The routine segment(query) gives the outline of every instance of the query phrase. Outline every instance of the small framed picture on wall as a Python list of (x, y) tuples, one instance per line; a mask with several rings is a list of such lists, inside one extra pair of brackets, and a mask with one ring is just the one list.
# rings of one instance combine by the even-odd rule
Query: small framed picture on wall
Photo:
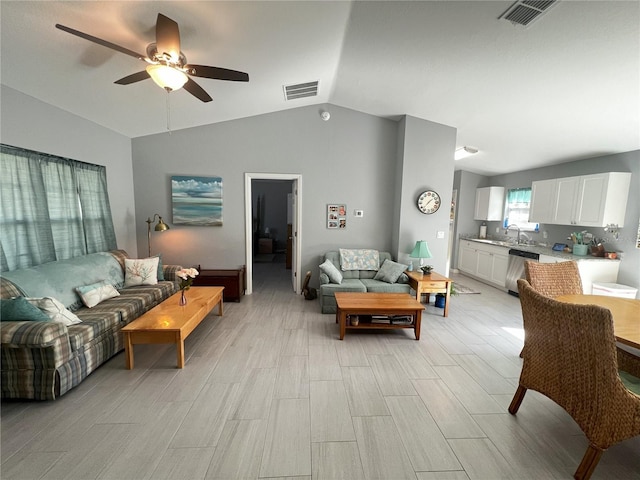
[(327, 204), (327, 229), (342, 229), (346, 228), (346, 204)]

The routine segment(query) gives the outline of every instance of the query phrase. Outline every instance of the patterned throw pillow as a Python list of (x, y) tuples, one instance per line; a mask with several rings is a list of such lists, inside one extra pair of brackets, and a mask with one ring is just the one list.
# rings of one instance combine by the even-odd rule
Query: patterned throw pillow
[(40, 309), (30, 303), (23, 297), (17, 297), (9, 299), (0, 299), (0, 321), (49, 321), (49, 317), (43, 313)]
[(158, 256), (144, 259), (125, 259), (125, 281), (124, 286), (127, 287), (139, 285), (154, 285), (158, 283), (157, 275), (159, 259)]
[(340, 266), (343, 271), (354, 270), (378, 270), (380, 266), (379, 257), (379, 253), (377, 250), (365, 249), (339, 249), (340, 253)]
[(379, 271), (375, 274), (374, 280), (380, 280), (391, 284), (396, 283), (399, 278), (402, 274), (409, 266), (402, 264), (386, 259), (383, 263)]
[(97, 305), (103, 301), (120, 295), (118, 291), (110, 284), (106, 280), (89, 285), (76, 288), (76, 290), (82, 299), (83, 302), (89, 309)]
[(341, 284), (343, 277), (341, 273), (334, 265), (331, 261), (327, 259), (319, 266), (320, 270), (327, 275), (331, 283), (337, 284)]
[(45, 297), (41, 298), (25, 298), (29, 303), (42, 311), (46, 315), (48, 320), (62, 323), (68, 326), (80, 323), (82, 322), (76, 315), (67, 309), (65, 307), (61, 302), (54, 298), (50, 297)]

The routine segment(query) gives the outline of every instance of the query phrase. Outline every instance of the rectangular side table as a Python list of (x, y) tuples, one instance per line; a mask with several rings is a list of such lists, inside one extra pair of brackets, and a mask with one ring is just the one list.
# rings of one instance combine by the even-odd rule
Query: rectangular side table
[(224, 301), (231, 301), (240, 302), (241, 298), (245, 293), (246, 278), (246, 271), (244, 265), (236, 269), (202, 269), (198, 266), (199, 275), (194, 279), (193, 286), (224, 286)]
[(427, 294), (427, 299), (426, 303), (429, 303), (429, 293), (441, 293), (446, 295), (445, 304), (443, 316), (447, 318), (448, 314), (451, 286), (453, 280), (433, 271), (429, 274), (425, 274), (418, 270), (419, 271), (407, 271), (405, 272), (409, 279), (409, 284), (416, 292), (416, 299), (421, 302), (421, 294)]

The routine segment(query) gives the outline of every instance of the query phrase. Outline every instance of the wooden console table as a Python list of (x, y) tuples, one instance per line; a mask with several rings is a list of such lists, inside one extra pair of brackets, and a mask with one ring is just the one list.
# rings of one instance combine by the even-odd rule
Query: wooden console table
[(407, 271), (405, 272), (409, 279), (409, 284), (416, 292), (416, 299), (421, 302), (421, 294), (427, 294), (427, 305), (429, 302), (429, 293), (441, 293), (446, 295), (445, 302), (444, 312), (443, 316), (447, 318), (448, 314), (451, 286), (453, 280), (433, 271), (429, 274), (425, 274), (420, 271)]
[(199, 274), (194, 280), (193, 286), (224, 286), (224, 301), (231, 301), (240, 302), (241, 298), (245, 293), (246, 277), (246, 270), (244, 265), (236, 269), (201, 269), (200, 266), (197, 267)]

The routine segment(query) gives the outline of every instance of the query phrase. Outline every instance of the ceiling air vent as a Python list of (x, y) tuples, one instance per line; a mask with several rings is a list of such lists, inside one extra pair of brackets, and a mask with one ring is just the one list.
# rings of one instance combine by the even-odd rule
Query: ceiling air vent
[(314, 82), (300, 83), (302, 84), (285, 85), (284, 88), (285, 100), (292, 100), (306, 97), (317, 96), (318, 92), (318, 81), (312, 81)]
[(502, 19), (507, 20), (515, 24), (526, 26), (530, 25), (535, 20), (550, 9), (554, 5), (559, 2), (557, 0), (519, 0), (510, 6), (498, 19)]

